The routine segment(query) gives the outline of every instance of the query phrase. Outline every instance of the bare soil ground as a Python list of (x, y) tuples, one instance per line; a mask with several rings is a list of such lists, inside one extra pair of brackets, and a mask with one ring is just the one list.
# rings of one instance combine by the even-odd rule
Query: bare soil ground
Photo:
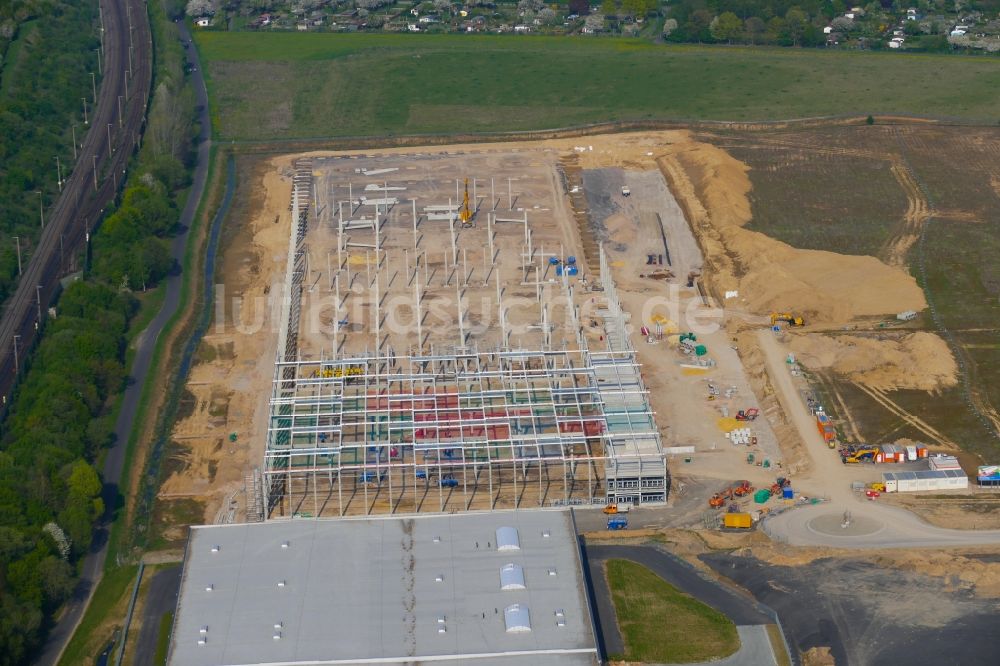
[(1000, 493), (993, 490), (985, 490), (980, 492), (928, 493), (898, 493), (886, 495), (884, 499), (889, 503), (909, 510), (933, 525), (948, 528), (971, 529), (1000, 529)]
[[(940, 339), (928, 332), (894, 331), (881, 335), (831, 335), (832, 330), (866, 318), (884, 317), (905, 308), (921, 310), (927, 305), (914, 279), (890, 252), (881, 258), (798, 249), (749, 229), (751, 184), (746, 166), (719, 148), (684, 130), (539, 141), (448, 146), (433, 151), (498, 164), (512, 153), (557, 166), (569, 195), (543, 207), (554, 211), (564, 249), (578, 244), (582, 270), (596, 270), (595, 242), (605, 241), (624, 305), (632, 315), (633, 338), (667, 446), (695, 446), (698, 453), (689, 463), (676, 458), (671, 466), (679, 477), (716, 479), (721, 485), (743, 477), (764, 486), (778, 473), (804, 474), (810, 466), (800, 437), (778, 401), (754, 332), (771, 310), (792, 311), (808, 318), (807, 332), (787, 337), (788, 347), (814, 368), (845, 377), (880, 405), (919, 425), (920, 418), (894, 401), (890, 391), (902, 387), (926, 391), (954, 385), (955, 362)], [(245, 473), (260, 461), (274, 354), (274, 300), (267, 297), (287, 258), (290, 165), (295, 156), (289, 155), (256, 164), (241, 192), (247, 209), (225, 252), (227, 297), (243, 295), (243, 311), (237, 316), (226, 304), (227, 322), (238, 317), (243, 327), (227, 326), (207, 336), (188, 389), (192, 396), (190, 413), (178, 423), (174, 439), (189, 450), (163, 487), (163, 498), (196, 497), (205, 501), (205, 520), (221, 519), (240, 491)], [(662, 321), (666, 331), (687, 330), (716, 304), (726, 305), (725, 327), (700, 335), (716, 365), (706, 368), (684, 367), (685, 358), (667, 336), (649, 345), (638, 327)], [(763, 415), (751, 425), (757, 448), (736, 448), (725, 438), (736, 410), (759, 406)], [(427, 155), (427, 148), (398, 148), (384, 151), (345, 151), (338, 156), (377, 155), (419, 159)], [(703, 274), (707, 294), (685, 287), (688, 273)], [(769, 471), (744, 462), (749, 451), (771, 463)], [(907, 208), (907, 220), (923, 219), (920, 201)], [(944, 446), (950, 441), (928, 425), (928, 438)], [(930, 356), (935, 362), (915, 372), (913, 359)], [(731, 392), (709, 401), (710, 385)], [(663, 253), (666, 263), (648, 266), (647, 257)], [(896, 170), (893, 182), (910, 182), (906, 173)], [(629, 184), (634, 195), (622, 198), (620, 186)], [(709, 495), (714, 485), (691, 484)], [(317, 254), (312, 263), (322, 269), (323, 259)], [(723, 298), (727, 291), (739, 292), (737, 298)], [(487, 186), (478, 181), (480, 198)], [(506, 184), (497, 183), (500, 199)], [(309, 153), (317, 159), (331, 153)]]
[(159, 499), (169, 504), (187, 498), (203, 503), (203, 522), (218, 522), (235, 498), (242, 508), (244, 476), (261, 462), (266, 424), (270, 381), (273, 374), (275, 305), (270, 288), (283, 272), (287, 248), (291, 183), (287, 177), (290, 159), (279, 159), (241, 166), (241, 180), (236, 196), (241, 199), (228, 219), (222, 251), (221, 286), (216, 290), (216, 319), (203, 340), (189, 378), (183, 412), (173, 429), (173, 458), (166, 463), (171, 471), (160, 488)]

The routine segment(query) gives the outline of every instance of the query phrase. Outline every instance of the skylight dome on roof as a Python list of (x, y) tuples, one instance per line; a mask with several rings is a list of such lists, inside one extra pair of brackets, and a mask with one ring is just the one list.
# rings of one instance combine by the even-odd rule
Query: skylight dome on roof
[(529, 610), (527, 606), (522, 604), (514, 604), (504, 608), (504, 617), (507, 633), (522, 633), (531, 631)]
[(519, 539), (518, 533), (516, 528), (508, 526), (503, 526), (496, 529), (496, 542), (498, 551), (520, 550)]
[(523, 569), (520, 565), (513, 563), (509, 563), (500, 568), (500, 574), (501, 590), (517, 590), (526, 588)]

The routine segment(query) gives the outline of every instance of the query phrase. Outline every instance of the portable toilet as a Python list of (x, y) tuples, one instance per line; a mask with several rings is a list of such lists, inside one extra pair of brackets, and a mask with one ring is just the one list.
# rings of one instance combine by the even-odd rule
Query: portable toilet
[(695, 346), (695, 354), (698, 356), (703, 356), (707, 354), (707, 349), (705, 345), (700, 344)]
[(563, 272), (563, 266), (561, 265), (557, 265), (555, 270), (556, 276), (562, 276)]
[(557, 265), (561, 262), (560, 261), (557, 257), (550, 257), (549, 262), (550, 265)]
[(782, 490), (782, 495), (783, 499), (793, 499), (794, 497), (793, 489), (790, 487), (784, 487)]
[(576, 263), (576, 257), (574, 256), (570, 256), (568, 257), (567, 258), (566, 263), (572, 266)]
[(578, 274), (578, 268), (574, 265), (570, 265), (567, 270), (567, 274), (570, 276), (574, 276)]
[(767, 502), (770, 498), (771, 494), (769, 489), (760, 489), (755, 492), (754, 497), (755, 502), (759, 504), (763, 504)]

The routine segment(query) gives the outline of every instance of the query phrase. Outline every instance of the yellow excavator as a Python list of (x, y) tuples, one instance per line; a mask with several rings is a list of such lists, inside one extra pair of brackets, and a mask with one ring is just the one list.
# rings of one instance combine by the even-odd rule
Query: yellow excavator
[(468, 178), (465, 178), (464, 184), (465, 184), (463, 204), (459, 211), (459, 217), (463, 228), (473, 227), (472, 220), (474, 213), (470, 207), (469, 190), (469, 183)]
[(776, 325), (779, 321), (788, 323), (791, 327), (799, 327), (804, 326), (804, 321), (802, 317), (796, 316), (791, 313), (780, 313), (772, 312), (770, 315), (771, 326)]
[(845, 464), (855, 464), (865, 462), (873, 462), (876, 455), (881, 451), (877, 448), (873, 447), (867, 447), (846, 451), (842, 456), (842, 462)]

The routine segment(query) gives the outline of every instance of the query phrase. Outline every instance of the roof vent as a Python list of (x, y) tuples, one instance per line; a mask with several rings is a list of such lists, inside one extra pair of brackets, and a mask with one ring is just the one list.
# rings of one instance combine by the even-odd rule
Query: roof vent
[(213, 553), (217, 553), (220, 551), (221, 547), (218, 545), (213, 545), (211, 548), (211, 552)]
[(288, 541), (284, 541), (283, 543), (282, 541), (281, 547), (282, 549), (286, 549), (290, 547), (290, 542)]
[(548, 569), (548, 575), (551, 576), (555, 576), (557, 575), (557, 571), (556, 568), (552, 568)]
[(525, 584), (523, 568), (519, 565), (514, 563), (509, 563), (500, 568), (500, 576), (501, 590), (516, 590), (525, 589)]
[(446, 633), (447, 630), (445, 626), (443, 625), (441, 625), (437, 630), (439, 634), (443, 634)]
[(205, 625), (199, 630), (199, 633), (203, 635), (206, 634), (207, 634), (209, 626)]
[(440, 543), (441, 541), (441, 537), (439, 536), (434, 536), (433, 538), (433, 542), (436, 543)]
[(439, 574), (435, 576), (435, 582), (443, 582), (444, 579), (443, 574)]
[(446, 620), (446, 615), (442, 615), (437, 618), (437, 623), (440, 624), (444, 624)]
[(203, 637), (200, 637), (197, 642), (198, 645), (203, 646), (207, 644), (207, 638)]
[(281, 639), (282, 638), (282, 634), (280, 631), (276, 631), (273, 635), (273, 640), (277, 641)]
[(279, 582), (278, 580), (277, 586), (280, 588), (282, 588), (286, 586), (286, 581), (284, 580), (280, 580)]
[(210, 592), (214, 590), (214, 584), (210, 584), (205, 587), (206, 592)]
[(518, 533), (516, 528), (508, 526), (504, 526), (496, 529), (496, 536), (497, 550), (501, 551), (520, 550), (519, 539)]
[(550, 538), (551, 536), (551, 532), (548, 530), (544, 530), (542, 533), (542, 537), (545, 538)]
[(522, 633), (531, 631), (529, 610), (527, 606), (522, 604), (514, 604), (504, 608), (504, 619), (507, 633)]
[(283, 628), (283, 622), (279, 621), (279, 622), (274, 623), (273, 628), (277, 630), (279, 630)]

